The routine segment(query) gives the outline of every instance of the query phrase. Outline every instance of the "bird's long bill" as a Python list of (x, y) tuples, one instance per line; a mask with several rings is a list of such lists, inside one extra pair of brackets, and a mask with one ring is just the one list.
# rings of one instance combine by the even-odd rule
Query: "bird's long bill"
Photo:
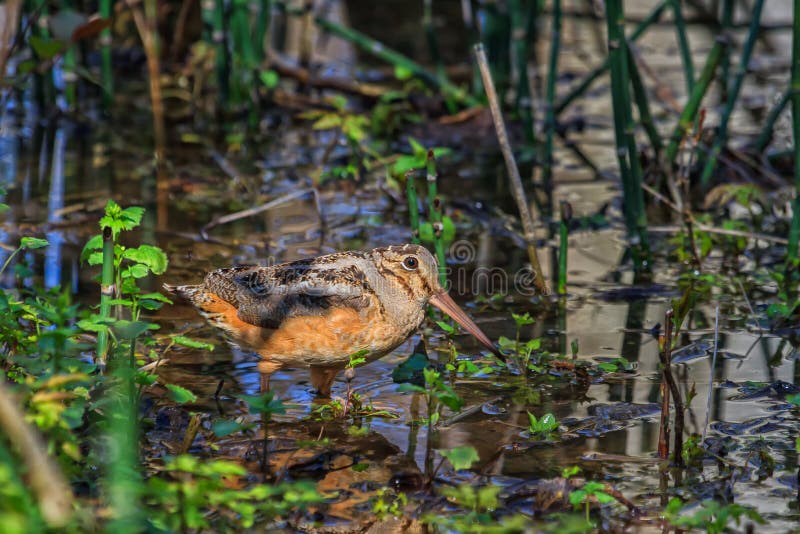
[(446, 292), (443, 291), (434, 295), (428, 302), (446, 313), (485, 346), (496, 355), (500, 356), (500, 353), (490, 340), (480, 329), (452, 299)]

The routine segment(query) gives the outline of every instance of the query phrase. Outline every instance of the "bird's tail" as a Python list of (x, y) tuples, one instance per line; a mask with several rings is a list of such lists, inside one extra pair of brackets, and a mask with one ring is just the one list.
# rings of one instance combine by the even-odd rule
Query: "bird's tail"
[(200, 306), (205, 297), (205, 292), (202, 285), (177, 285), (163, 284), (164, 290), (179, 297), (179, 298), (188, 302), (195, 306)]

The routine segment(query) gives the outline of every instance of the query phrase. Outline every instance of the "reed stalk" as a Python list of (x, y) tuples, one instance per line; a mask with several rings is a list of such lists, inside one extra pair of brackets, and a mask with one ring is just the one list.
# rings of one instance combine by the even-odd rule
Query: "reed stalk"
[(224, 112), (228, 108), (230, 97), (229, 75), (230, 77), (229, 58), (226, 42), (225, 21), (225, 4), (224, 0), (214, 0), (214, 5), (212, 21), (212, 38), (215, 48), (215, 66), (219, 96), (219, 111)]
[(789, 235), (789, 241), (787, 247), (787, 264), (796, 265), (798, 257), (798, 242), (800, 238), (800, 0), (793, 0), (793, 32), (791, 82), (792, 102), (794, 150), (795, 196), (793, 203), (793, 215)]
[(719, 36), (716, 40), (708, 55), (700, 76), (684, 108), (674, 129), (665, 152), (665, 162), (670, 165), (675, 159), (682, 141), (691, 130), (694, 124), (701, 103), (713, 79), (729, 41), (723, 36)]
[[(62, 75), (64, 94), (68, 109), (73, 110), (77, 109), (77, 83), (78, 79), (76, 71), (76, 65), (77, 47), (73, 45), (68, 47), (64, 52), (61, 71)], [(66, 9), (73, 9), (73, 4), (72, 0), (63, 0), (63, 7)]]
[(682, 10), (681, 4), (681, 0), (670, 0), (673, 16), (677, 39), (679, 46), (687, 89), (687, 94), (691, 94), (693, 90), (695, 80), (694, 69), (690, 46), (688, 40), (685, 21)]
[(518, 168), (511, 148), (502, 114), (498, 97), (494, 86), (484, 48), (480, 43), (474, 46), (474, 52), (480, 71), (493, 119), (498, 141), (502, 151), (509, 176), (511, 191), (520, 214), (529, 259), (533, 274), (533, 282), (538, 291), (544, 295), (549, 295), (550, 291), (544, 276), (535, 246), (535, 236), (533, 220), (522, 183)]
[(265, 42), (268, 38), (272, 12), (272, 0), (258, 0), (258, 13), (255, 25), (253, 49), (257, 60), (259, 64), (263, 61), (266, 56), (266, 52), (269, 48), (269, 44)]
[(647, 264), (646, 258), (648, 247), (646, 229), (647, 225), (642, 186), (642, 171), (635, 139), (630, 98), (630, 79), (628, 66), (627, 43), (624, 33), (624, 16), (622, 0), (607, 0), (606, 5), (606, 14), (609, 49), (608, 58), (610, 66), (612, 99), (617, 155), (623, 189), (623, 200), (626, 223), (631, 246), (635, 272), (646, 270)]
[(484, 44), (496, 90), (504, 96), (509, 86), (510, 72), (510, 60), (509, 45), (511, 41), (510, 36), (510, 21), (507, 14), (502, 13), (498, 2), (478, 2), (479, 12), (478, 21), (483, 24), (480, 28), (480, 40)]
[(530, 17), (535, 17), (537, 2), (527, 2), (526, 9), (523, 9), (522, 0), (510, 0), (509, 7), (511, 15), (513, 52), (516, 72), (516, 82), (515, 103), (516, 109), (522, 123), (523, 131), (527, 142), (531, 145), (535, 144), (535, 134), (532, 107), (532, 97), (528, 72), (529, 43), (534, 42), (528, 34), (529, 23)]
[(321, 17), (315, 17), (314, 21), (323, 30), (352, 43), (368, 53), (397, 67), (405, 69), (435, 89), (440, 90), (445, 96), (470, 107), (478, 106), (479, 102), (464, 90), (450, 82), (447, 78), (440, 78), (416, 62), (394, 50), (387, 47), (381, 43), (357, 31)]
[(727, 141), (728, 131), (728, 125), (746, 74), (759, 29), (761, 16), (764, 0), (756, 0), (753, 6), (751, 22), (749, 28), (748, 35), (743, 47), (735, 78), (729, 92), (729, 97), (724, 108), (715, 140), (702, 172), (700, 181), (703, 188), (708, 186), (719, 156)]
[(558, 76), (558, 56), (560, 51), (562, 18), (561, 5), (560, 0), (553, 0), (552, 7), (552, 19), (551, 42), (546, 89), (545, 128), (545, 150), (542, 174), (542, 179), (546, 200), (544, 204), (543, 217), (548, 222), (552, 217), (553, 210), (552, 201), (553, 182), (552, 177), (554, 158), (554, 140), (556, 133), (555, 101), (556, 83)]
[(432, 62), (435, 65), (437, 77), (441, 79), (446, 77), (445, 67), (441, 55), (436, 32), (433, 22), (433, 0), (423, 0), (423, 26), (426, 36), (428, 47)]
[(558, 273), (558, 294), (564, 297), (567, 293), (567, 264), (569, 224), (572, 217), (572, 209), (570, 204), (566, 201), (561, 200), (560, 205), (559, 244)]
[(758, 154), (762, 154), (772, 140), (774, 132), (775, 125), (778, 119), (788, 104), (792, 96), (791, 81), (789, 85), (781, 95), (779, 100), (773, 105), (768, 114), (761, 131), (753, 144), (753, 150)]
[(446, 287), (447, 277), (447, 271), (443, 237), (443, 222), (441, 202), (438, 196), (437, 176), (435, 158), (433, 150), (429, 150), (427, 154), (426, 169), (427, 173), (428, 199), (428, 205), (429, 217), (433, 231), (435, 254), (437, 259), (439, 270), (439, 280), (442, 287)]
[[(720, 26), (718, 30), (720, 34), (726, 36), (730, 43), (733, 33), (733, 24), (734, 0), (722, 0), (720, 20)], [(724, 50), (720, 65), (721, 74), (720, 79), (720, 100), (727, 103), (729, 95), (728, 91), (730, 78), (730, 48)]]
[(416, 244), (420, 244), (419, 231), (419, 221), (420, 217), (419, 210), (418, 197), (415, 180), (415, 170), (410, 170), (405, 173), (406, 185), (406, 192), (408, 204), (410, 225), (412, 232), (412, 243)]
[[(111, 27), (102, 30), (99, 37), (101, 61), (102, 105), (106, 111), (110, 110), (113, 104), (114, 82), (112, 60), (112, 38)], [(113, 13), (113, 0), (100, 0), (99, 7), (99, 13), (102, 18), (106, 19), (110, 19)]]
[[(555, 108), (556, 116), (560, 115), (573, 101), (586, 92), (593, 82), (606, 72), (610, 66), (609, 58), (607, 57), (602, 64), (589, 73), (586, 77), (559, 101)], [(628, 38), (628, 42), (635, 43), (642, 36), (649, 27), (658, 22), (665, 9), (668, 5), (670, 0), (663, 0), (654, 8), (640, 24), (636, 27)]]
[(657, 159), (663, 148), (663, 143), (660, 135), (655, 125), (655, 122), (651, 112), (648, 95), (637, 64), (634, 56), (629, 46), (626, 47), (629, 71), (635, 101), (638, 111), (640, 121), (650, 141)]

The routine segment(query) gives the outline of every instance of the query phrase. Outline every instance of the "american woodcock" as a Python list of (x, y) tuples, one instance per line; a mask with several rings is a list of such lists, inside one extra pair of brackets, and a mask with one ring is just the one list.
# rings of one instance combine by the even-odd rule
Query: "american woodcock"
[(267, 267), (242, 267), (226, 268), (210, 272), (201, 285), (168, 286), (164, 288), (189, 300), (207, 320), (227, 333), (234, 343), (261, 356), (259, 370), (267, 376), (283, 367), (310, 367), (312, 383), (321, 396), (329, 396), (334, 378), (348, 363), (351, 355), (364, 350), (368, 361), (382, 357), (398, 346), (419, 327), (424, 318), (426, 306), (432, 304), (449, 315), (494, 353), (498, 354), (490, 340), (439, 285), (437, 261), (424, 247), (407, 244), (374, 249), (362, 252), (344, 252)]

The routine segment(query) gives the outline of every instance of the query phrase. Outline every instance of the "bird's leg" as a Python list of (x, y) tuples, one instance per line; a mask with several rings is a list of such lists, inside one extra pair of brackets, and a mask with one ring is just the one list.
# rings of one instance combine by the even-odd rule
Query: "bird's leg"
[(316, 388), (319, 396), (324, 397), (330, 397), (333, 382), (341, 367), (310, 367), (311, 382), (314, 388)]

